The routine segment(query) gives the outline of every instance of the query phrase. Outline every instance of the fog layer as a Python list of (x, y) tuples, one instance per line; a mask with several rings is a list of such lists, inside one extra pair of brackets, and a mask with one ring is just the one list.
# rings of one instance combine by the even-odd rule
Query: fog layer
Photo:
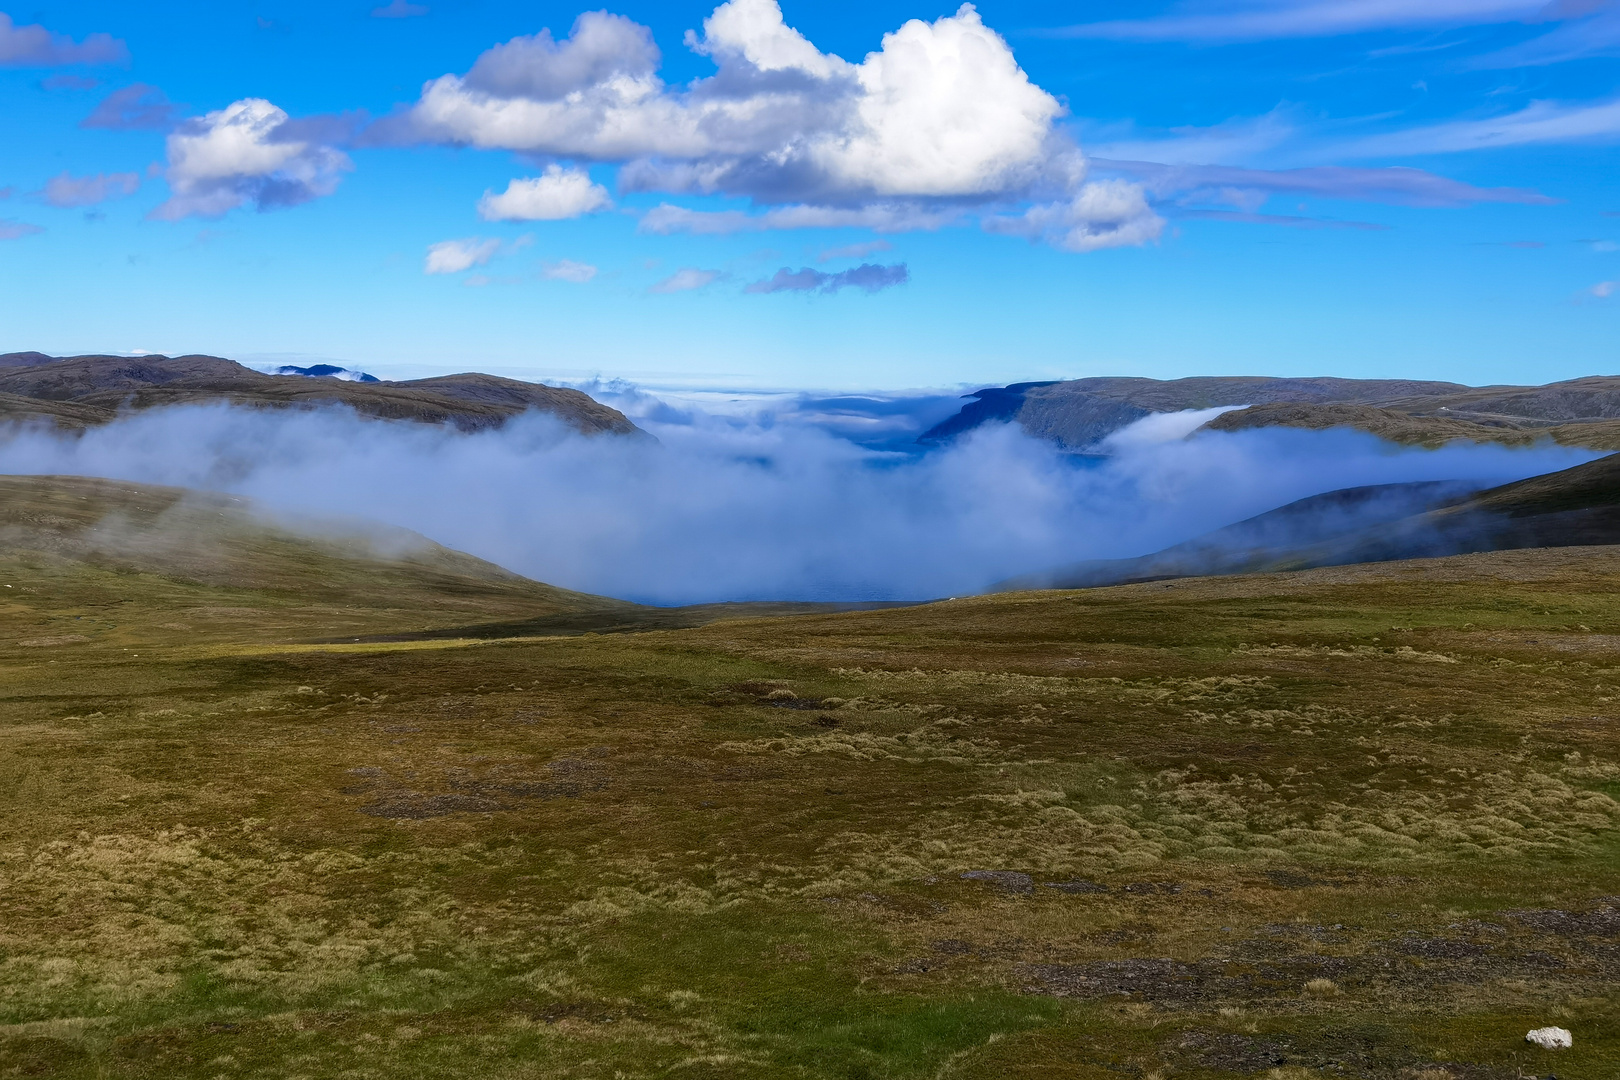
[(676, 423), (640, 418), (659, 441), (579, 436), (537, 413), (494, 431), (466, 435), (426, 425), (362, 420), (343, 410), (264, 411), (212, 405), (145, 411), (78, 435), (28, 428), (0, 435), (0, 472), (90, 475), (240, 493), (289, 514), (359, 516), (402, 526), (537, 579), (565, 587), (659, 604), (751, 599), (922, 599), (976, 592), (1001, 579), (1081, 560), (1141, 555), (1312, 494), (1359, 485), (1448, 478), (1494, 484), (1572, 466), (1598, 454), (1550, 446), (1524, 450), (1458, 444), (1437, 450), (1401, 449), (1359, 432), (1276, 429), (1184, 436), (1193, 417), (1148, 417), (1110, 439), (1108, 457), (1076, 458), (1011, 426), (988, 427), (926, 454), (899, 454), (866, 448), (815, 423), (682, 412)]

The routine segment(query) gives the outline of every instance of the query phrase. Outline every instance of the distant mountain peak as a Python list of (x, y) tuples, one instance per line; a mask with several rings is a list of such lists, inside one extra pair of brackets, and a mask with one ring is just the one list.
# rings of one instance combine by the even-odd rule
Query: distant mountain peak
[(318, 364), (305, 367), (285, 365), (272, 369), (269, 374), (281, 376), (297, 376), (323, 378), (331, 378), (351, 382), (376, 383), (381, 381), (371, 374), (328, 364)]

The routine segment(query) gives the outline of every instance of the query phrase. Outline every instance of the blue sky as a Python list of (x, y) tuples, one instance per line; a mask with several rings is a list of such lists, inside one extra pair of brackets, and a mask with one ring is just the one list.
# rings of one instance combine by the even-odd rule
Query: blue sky
[(251, 362), (328, 359), (399, 377), (473, 368), (537, 378), (625, 377), (651, 385), (895, 389), (1107, 374), (1329, 374), (1536, 383), (1620, 369), (1620, 4), (1604, 0), (1204, 0), (1197, 3), (804, 4), (620, 4), (582, 19), (583, 7), (468, 0), (232, 3), (43, 3), (0, 11), (0, 350), (212, 352)]

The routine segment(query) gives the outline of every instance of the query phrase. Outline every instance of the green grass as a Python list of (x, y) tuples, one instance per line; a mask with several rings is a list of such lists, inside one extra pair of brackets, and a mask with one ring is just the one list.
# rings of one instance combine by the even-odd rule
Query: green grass
[[(583, 637), (317, 646), (336, 611), (368, 635), (523, 618), (520, 602), (500, 589), (406, 612), (399, 593), (299, 604), (287, 592), (28, 556), (4, 562), (0, 595), (0, 1077), (1209, 1077), (1608, 1078), (1617, 1063), (1617, 917), (1602, 912), (1620, 887), (1619, 555), (1594, 550), (1517, 553), (1286, 576), (969, 599), (914, 609), (730, 622), (697, 629)], [(1523, 1044), (1524, 1031), (1549, 1022), (1575, 1030), (1575, 1050), (1552, 1056)], [(1028, 893), (960, 877), (968, 869), (1029, 874)]]

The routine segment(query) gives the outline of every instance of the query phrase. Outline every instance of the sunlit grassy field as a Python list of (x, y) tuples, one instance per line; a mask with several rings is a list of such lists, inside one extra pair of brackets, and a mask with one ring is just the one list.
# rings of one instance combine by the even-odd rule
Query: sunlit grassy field
[[(1612, 1079), (1620, 1065), (1620, 551), (1573, 549), (1077, 592), (1008, 594), (899, 610), (729, 622), (695, 629), (501, 640), (374, 641), (522, 615), (522, 597), (437, 603), (396, 584), (317, 603), (279, 579), (253, 588), (22, 552), (0, 560), (0, 1076), (65, 1077), (1132, 1077), (1211, 1076)], [(1573, 1050), (1541, 1052), (1522, 1037), (1544, 1023), (1572, 1029)]]

